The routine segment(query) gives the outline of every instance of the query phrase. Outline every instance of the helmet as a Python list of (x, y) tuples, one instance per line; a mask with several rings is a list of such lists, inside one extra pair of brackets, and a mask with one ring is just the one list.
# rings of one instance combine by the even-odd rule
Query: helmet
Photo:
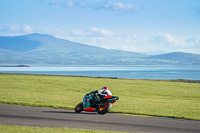
[(103, 87), (102, 90), (109, 90), (108, 87)]

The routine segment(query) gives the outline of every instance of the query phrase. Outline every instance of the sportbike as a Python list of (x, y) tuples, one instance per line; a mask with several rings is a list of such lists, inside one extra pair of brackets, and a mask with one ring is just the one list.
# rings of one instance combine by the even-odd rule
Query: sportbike
[(82, 112), (80, 111), (93, 112), (97, 112), (99, 114), (104, 114), (108, 112), (112, 108), (112, 104), (114, 104), (119, 98), (118, 96), (114, 96), (108, 95), (104, 97), (102, 97), (101, 95), (100, 100), (96, 101), (93, 99), (95, 99), (93, 95), (94, 94), (86, 94), (84, 97), (82, 102), (78, 104), (75, 108), (75, 112), (78, 113)]

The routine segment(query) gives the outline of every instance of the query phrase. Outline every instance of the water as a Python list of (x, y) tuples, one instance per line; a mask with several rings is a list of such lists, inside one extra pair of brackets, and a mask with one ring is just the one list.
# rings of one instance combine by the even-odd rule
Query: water
[(61, 75), (70, 75), (81, 76), (102, 77), (114, 77), (118, 78), (139, 79), (183, 79), (196, 80), (200, 80), (200, 66), (68, 66), (62, 67), (64, 66), (60, 67), (0, 67), (0, 73), (21, 73), (36, 74), (40, 74)]

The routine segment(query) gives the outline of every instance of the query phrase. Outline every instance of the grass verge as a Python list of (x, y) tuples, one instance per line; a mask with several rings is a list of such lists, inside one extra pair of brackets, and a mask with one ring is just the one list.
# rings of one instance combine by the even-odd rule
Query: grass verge
[(145, 115), (158, 116), (171, 117), (189, 119), (200, 120), (200, 84), (198, 83), (171, 82), (167, 81), (149, 80), (140, 80), (118, 79), (93, 78), (87, 77), (79, 77), (57, 76), (34, 75), (6, 74), (0, 74), (0, 103), (16, 104), (21, 105), (31, 106), (48, 107), (68, 109), (73, 109), (78, 103), (82, 101), (83, 96), (87, 93), (94, 90), (100, 89), (104, 86), (108, 86), (114, 95), (118, 95), (120, 99), (113, 105), (111, 112)]
[(119, 133), (121, 132), (108, 131), (92, 130), (79, 129), (67, 128), (51, 128), (43, 127), (45, 128), (36, 127), (20, 126), (3, 125), (0, 125), (0, 132), (3, 133)]

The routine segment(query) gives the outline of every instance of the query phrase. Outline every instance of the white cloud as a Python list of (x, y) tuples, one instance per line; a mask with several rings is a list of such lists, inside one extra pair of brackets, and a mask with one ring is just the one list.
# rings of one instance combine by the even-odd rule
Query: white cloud
[(85, 0), (75, 0), (77, 1), (71, 0), (49, 0), (48, 3), (48, 4), (50, 7), (54, 6), (66, 8), (66, 7), (77, 8), (91, 8), (93, 2)]
[(28, 25), (25, 25), (22, 29), (23, 31), (28, 33), (32, 33), (33, 31), (32, 27)]
[(117, 2), (101, 1), (102, 2), (87, 0), (75, 0), (77, 1), (71, 0), (50, 0), (48, 3), (48, 4), (50, 7), (54, 6), (66, 8), (66, 7), (75, 8), (82, 8), (91, 9), (92, 11), (99, 10), (105, 10), (113, 12), (116, 14), (120, 14), (133, 13), (141, 10), (142, 9), (141, 6), (135, 6), (131, 4), (126, 4), (121, 2)]
[[(188, 37), (181, 37), (173, 36), (172, 34), (168, 33), (158, 33), (157, 35), (147, 38), (145, 38), (141, 36), (126, 34), (120, 33), (116, 33), (108, 29), (106, 29), (98, 27), (90, 27), (92, 28), (84, 29), (76, 29), (69, 31), (65, 31), (61, 29), (56, 28), (54, 29), (41, 29), (40, 31), (36, 31), (37, 33), (48, 34), (52, 35), (56, 37), (65, 39), (85, 44), (101, 47), (109, 49), (114, 49), (130, 51), (134, 52), (151, 53), (153, 52), (151, 51), (156, 51), (160, 53), (164, 51), (167, 52), (171, 52), (178, 51), (196, 53), (200, 54), (200, 36)], [(34, 31), (32, 27), (28, 25), (21, 26), (15, 25), (12, 25), (8, 26), (4, 26), (0, 27), (0, 35), (9, 35), (7, 36), (16, 35), (21, 35), (30, 33)]]
[(165, 38), (170, 42), (173, 42), (175, 39), (171, 34), (167, 33), (160, 33), (159, 35)]
[(12, 25), (9, 27), (10, 31), (16, 31), (20, 28), (16, 25)]
[(126, 4), (119, 2), (109, 2), (105, 4), (103, 8), (102, 6), (102, 9), (108, 10), (116, 12), (135, 12), (141, 10), (141, 7), (139, 6), (134, 6), (131, 4)]
[(0, 27), (1, 32), (15, 32), (19, 31), (20, 28), (16, 25), (11, 25), (7, 26), (4, 26)]
[(105, 7), (106, 8), (110, 10), (130, 10), (134, 7), (130, 4), (125, 4), (118, 2), (110, 2), (106, 4)]
[(95, 33), (99, 33), (97, 34), (105, 36), (109, 36), (113, 35), (113, 32), (109, 31), (111, 30), (108, 30), (101, 28), (92, 27), (91, 30), (92, 31)]
[(7, 36), (16, 35), (21, 35), (29, 33), (33, 33), (33, 28), (31, 26), (27, 25), (22, 26), (16, 25), (7, 25), (9, 26), (4, 26), (0, 27), (0, 35), (9, 35)]
[(109, 30), (101, 28), (93, 27), (92, 27), (88, 29), (76, 29), (72, 30), (72, 34), (70, 35), (75, 36), (90, 37), (95, 37), (108, 36), (112, 36), (113, 34), (113, 32)]
[[(175, 37), (168, 33), (159, 33), (155, 36), (153, 36), (150, 38), (146, 38), (140, 37), (136, 35), (131, 35), (115, 33), (109, 30), (105, 30), (110, 32), (107, 33), (113, 33), (111, 34), (104, 34), (108, 32), (105, 32), (100, 28), (91, 28), (88, 30), (74, 30), (73, 33), (74, 35), (68, 36), (66, 39), (86, 44), (105, 48), (110, 49), (114, 49), (123, 50), (142, 53), (149, 53), (154, 54), (158, 53), (160, 54), (164, 52), (166, 53), (169, 52), (181, 51), (184, 52), (199, 53), (200, 55), (200, 37), (191, 37), (186, 38), (180, 37)], [(98, 35), (100, 36), (96, 36), (95, 32), (100, 33), (101, 33), (101, 37), (99, 33)]]
[(153, 39), (149, 42), (154, 43), (158, 45), (161, 45), (173, 47), (194, 47), (200, 43), (200, 38), (198, 37), (193, 37), (191, 38), (187, 37), (189, 38), (183, 37), (175, 37), (168, 33), (160, 33), (154, 37), (153, 38)]
[(115, 14), (131, 14), (139, 11), (143, 9), (142, 8), (141, 6), (135, 6), (131, 4), (127, 4), (120, 2), (106, 2), (99, 4), (93, 9), (98, 10), (105, 10), (113, 12)]
[(174, 40), (175, 42), (175, 39), (171, 34), (167, 33), (160, 33), (158, 34), (152, 38), (152, 43), (160, 43), (158, 44), (172, 43)]
[(189, 43), (190, 45), (194, 45), (198, 44), (200, 47), (200, 37), (194, 37), (186, 39), (186, 43)]

